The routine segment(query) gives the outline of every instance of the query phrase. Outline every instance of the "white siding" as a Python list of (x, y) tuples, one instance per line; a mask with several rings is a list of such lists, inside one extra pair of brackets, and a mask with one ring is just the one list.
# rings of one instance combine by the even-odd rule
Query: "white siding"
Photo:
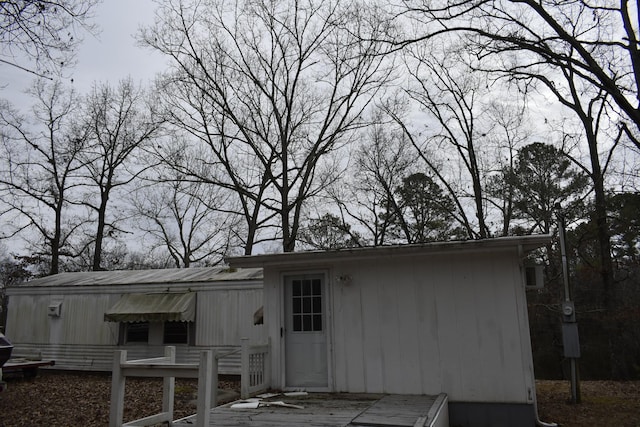
[(118, 344), (118, 324), (113, 322), (105, 322), (103, 318), (104, 312), (110, 308), (119, 297), (114, 295), (104, 294), (91, 295), (86, 294), (66, 295), (58, 300), (62, 301), (60, 318), (51, 317), (51, 330), (57, 325), (59, 329), (59, 336), (51, 335), (50, 342), (74, 345), (83, 345)]
[(205, 345), (212, 343), (219, 345), (240, 345), (240, 338), (250, 338), (253, 342), (264, 342), (263, 325), (253, 326), (253, 313), (262, 306), (262, 289), (242, 290), (235, 290), (218, 290), (214, 292), (202, 292), (198, 293), (197, 308), (196, 335), (196, 345)]
[[(427, 394), (447, 393), (452, 401), (477, 402), (512, 402), (531, 403), (528, 390), (531, 386), (529, 339), (524, 294), (516, 249), (503, 249), (492, 252), (454, 253), (355, 261), (336, 261), (330, 266), (333, 333), (332, 344), (335, 391), (348, 392)], [(281, 290), (272, 291), (272, 284), (281, 282), (276, 272), (287, 270), (266, 268), (265, 273), (266, 315), (272, 324), (269, 331), (276, 353), (283, 350), (279, 335), (280, 320), (274, 315), (280, 311)], [(344, 275), (352, 276), (350, 282), (341, 282), (335, 278)], [(284, 361), (274, 365), (274, 369), (282, 368)]]
[(9, 296), (5, 334), (13, 343), (28, 342), (48, 342), (49, 338), (49, 319), (47, 313), (50, 298), (41, 296), (28, 295), (26, 296)]
[[(113, 344), (117, 342), (117, 329), (102, 321), (102, 314), (110, 305), (113, 298), (106, 294), (89, 295), (85, 294), (40, 294), (36, 295), (10, 295), (6, 333), (13, 343), (47, 343), (52, 342), (70, 344)], [(48, 306), (60, 303), (61, 312), (60, 316), (53, 317), (48, 315)], [(112, 338), (115, 330), (116, 337)]]
[[(40, 353), (44, 359), (55, 359), (57, 369), (102, 370), (111, 370), (113, 353), (116, 349), (127, 349), (130, 353), (130, 358), (159, 356), (163, 354), (162, 346), (146, 345), (134, 345), (118, 346), (119, 322), (104, 322), (104, 313), (117, 302), (123, 293), (159, 292), (168, 290), (167, 285), (139, 284), (137, 285), (79, 286), (18, 287), (9, 290), (9, 306), (7, 315), (6, 336), (14, 343), (16, 353), (29, 354)], [(225, 354), (240, 348), (241, 338), (246, 337), (255, 342), (267, 342), (263, 325), (253, 326), (253, 314), (262, 304), (262, 280), (255, 280), (251, 282), (219, 282), (171, 286), (173, 292), (196, 291), (196, 346), (177, 345), (177, 361), (196, 363), (199, 359), (199, 352), (205, 349), (216, 349)], [(236, 353), (220, 360), (220, 372), (224, 374), (240, 374), (240, 354)], [(48, 306), (55, 303), (61, 303), (60, 317), (48, 316)]]

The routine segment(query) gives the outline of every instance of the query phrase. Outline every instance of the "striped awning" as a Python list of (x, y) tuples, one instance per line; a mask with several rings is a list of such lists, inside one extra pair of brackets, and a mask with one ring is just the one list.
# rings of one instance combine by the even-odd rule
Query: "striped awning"
[(188, 292), (186, 293), (162, 293), (140, 294), (124, 294), (104, 315), (104, 320), (114, 322), (133, 322), (156, 321), (177, 321), (186, 322), (195, 320), (195, 311), (196, 303), (195, 292)]

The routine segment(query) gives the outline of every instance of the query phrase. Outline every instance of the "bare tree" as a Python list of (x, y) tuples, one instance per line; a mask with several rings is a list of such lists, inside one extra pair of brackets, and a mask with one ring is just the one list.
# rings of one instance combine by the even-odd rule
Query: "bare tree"
[(238, 225), (238, 217), (228, 214), (229, 207), (226, 199), (230, 198), (229, 192), (221, 187), (202, 182), (190, 182), (178, 175), (169, 180), (166, 175), (163, 181), (157, 181), (136, 191), (136, 195), (132, 202), (136, 214), (138, 226), (144, 233), (152, 238), (153, 247), (168, 252), (176, 268), (187, 268), (194, 264), (214, 265), (220, 263), (223, 259), (237, 243), (234, 233)]
[(117, 217), (108, 218), (108, 210), (110, 199), (115, 191), (129, 185), (149, 166), (134, 162), (132, 158), (143, 144), (147, 144), (158, 134), (161, 124), (154, 115), (142, 89), (135, 86), (131, 79), (120, 80), (117, 88), (113, 88), (107, 83), (95, 86), (86, 100), (85, 117), (89, 131), (89, 144), (82, 153), (81, 158), (86, 177), (90, 183), (90, 191), (84, 199), (84, 204), (96, 214), (96, 228), (92, 240), (93, 250), (92, 270), (100, 270), (103, 245), (105, 237), (114, 236), (120, 231)]
[(532, 136), (526, 117), (525, 103), (517, 98), (506, 101), (493, 100), (487, 107), (488, 118), (493, 124), (493, 132), (487, 137), (494, 150), (492, 157), (493, 167), (486, 178), (485, 187), (485, 194), (489, 206), (498, 211), (501, 218), (499, 235), (505, 236), (509, 235), (514, 215), (515, 182), (509, 179), (505, 179), (515, 167), (518, 149), (525, 145)]
[(236, 236), (243, 242), (244, 254), (251, 254), (254, 246), (264, 241), (258, 232), (272, 223), (273, 213), (266, 215), (261, 208), (263, 201), (267, 196), (269, 181), (264, 168), (247, 152), (235, 149), (235, 137), (223, 135), (228, 127), (226, 118), (218, 116), (209, 116), (206, 95), (191, 91), (190, 83), (172, 82), (171, 89), (164, 85), (161, 90), (164, 95), (165, 117), (169, 123), (184, 131), (186, 136), (179, 131), (175, 131), (165, 140), (158, 143), (153, 150), (153, 154), (162, 164), (170, 167), (185, 180), (205, 183), (232, 191), (235, 195), (237, 203), (232, 203), (236, 210), (228, 213), (244, 219), (244, 227), (238, 227), (244, 234)]
[[(640, 124), (639, 84), (640, 66), (637, 26), (630, 17), (637, 12), (637, 4), (624, 0), (616, 4), (609, 4), (579, 0), (569, 2), (557, 0), (542, 2), (532, 0), (487, 2), (479, 0), (465, 2), (451, 1), (436, 5), (425, 1), (405, 2), (405, 12), (423, 22), (428, 21), (432, 24), (419, 36), (401, 41), (401, 45), (455, 31), (466, 35), (469, 49), (479, 58), (479, 69), (506, 78), (528, 92), (533, 87), (540, 86), (573, 112), (583, 127), (582, 135), (588, 147), (588, 165), (576, 158), (591, 178), (595, 197), (595, 215), (597, 223), (602, 281), (605, 289), (611, 290), (613, 283), (610, 238), (607, 223), (605, 194), (604, 190), (606, 166), (624, 135), (638, 147), (640, 143), (637, 137)], [(611, 300), (606, 291), (605, 300)], [(607, 150), (602, 148), (606, 139)]]
[[(570, 1), (552, 0), (544, 2), (533, 0), (503, 1), (488, 2), (483, 0), (460, 1), (452, 0), (436, 3), (421, 0), (404, 2), (404, 12), (424, 22), (430, 22), (428, 29), (415, 37), (400, 41), (399, 45), (405, 45), (427, 38), (432, 38), (446, 32), (465, 32), (482, 48), (482, 55), (490, 55), (495, 69), (529, 70), (549, 66), (559, 69), (569, 69), (595, 92), (609, 98), (621, 115), (623, 129), (636, 145), (640, 147), (640, 142), (630, 128), (640, 129), (640, 105), (638, 101), (640, 93), (640, 51), (637, 21), (637, 3), (624, 0), (616, 3), (591, 2), (583, 0)], [(513, 52), (527, 52), (531, 55), (526, 63), (521, 63), (513, 56)]]
[[(481, 98), (486, 92), (486, 83), (482, 82), (469, 68), (469, 61), (462, 49), (453, 42), (445, 47), (435, 43), (429, 44), (416, 43), (407, 49), (406, 64), (411, 80), (405, 92), (427, 115), (426, 122), (420, 129), (416, 129), (403, 117), (389, 109), (389, 114), (399, 123), (429, 169), (447, 192), (454, 202), (456, 209), (454, 216), (466, 231), (470, 238), (484, 238), (489, 236), (490, 231), (486, 223), (485, 200), (483, 181), (484, 171), (481, 166), (480, 149), (480, 142), (488, 132), (479, 119), (482, 109)], [(475, 223), (466, 214), (470, 207), (464, 200), (469, 198), (476, 218)], [(435, 156), (446, 160), (446, 168), (439, 168), (439, 162), (434, 161)], [(464, 190), (465, 183), (470, 183), (471, 191)]]
[[(94, 31), (95, 27), (89, 21), (93, 18), (92, 13), (99, 0), (49, 0), (45, 1), (21, 0), (7, 0), (0, 2), (0, 62), (16, 67), (28, 72), (42, 76), (68, 63), (72, 58), (73, 51), (81, 40), (79, 29)], [(21, 60), (26, 59), (34, 61), (33, 65), (21, 65)]]
[(402, 129), (380, 110), (373, 119), (374, 124), (368, 127), (353, 155), (353, 166), (348, 169), (352, 173), (327, 190), (332, 202), (339, 210), (340, 216), (327, 214), (313, 225), (330, 226), (333, 230), (349, 236), (350, 245), (376, 245), (423, 242), (451, 237), (456, 231), (453, 216), (456, 209), (449, 195), (445, 193), (431, 177), (418, 171), (420, 167), (419, 158)]
[(74, 92), (65, 88), (60, 82), (46, 83), (41, 80), (34, 85), (31, 94), (38, 100), (32, 111), (35, 122), (31, 128), (27, 119), (9, 108), (0, 109), (0, 119), (2, 127), (2, 170), (0, 174), (0, 183), (6, 190), (9, 196), (3, 200), (17, 216), (13, 222), (5, 222), (4, 226), (10, 235), (21, 235), (31, 243), (32, 255), (49, 257), (49, 274), (59, 273), (62, 257), (78, 255), (72, 251), (72, 239), (81, 222), (69, 209), (71, 203), (70, 192), (81, 184), (77, 174), (82, 164), (77, 160), (86, 143), (86, 130), (73, 124), (79, 102)]
[[(166, 0), (161, 3), (157, 25), (142, 32), (145, 43), (172, 58), (175, 71), (164, 80), (173, 101), (172, 121), (205, 142), (223, 172), (217, 183), (235, 191), (242, 203), (250, 232), (259, 220), (276, 216), (283, 251), (294, 250), (305, 202), (315, 196), (334, 177), (322, 164), (326, 156), (348, 141), (351, 131), (363, 125), (362, 114), (383, 85), (389, 80), (392, 68), (383, 44), (373, 40), (393, 30), (387, 22), (377, 19), (375, 11), (354, 2), (346, 6), (330, 1), (235, 2), (229, 3)], [(250, 254), (254, 239), (249, 237), (245, 251)]]
[(394, 242), (391, 229), (396, 222), (395, 216), (400, 211), (394, 190), (401, 185), (403, 176), (416, 167), (416, 156), (403, 134), (382, 112), (378, 111), (372, 119), (373, 124), (363, 131), (358, 145), (353, 154), (351, 173), (327, 188), (331, 202), (338, 208), (343, 225), (343, 229), (347, 229), (346, 225), (351, 221), (355, 223), (354, 232), (361, 229), (360, 236), (352, 236), (353, 240), (377, 246)]
[[(556, 2), (550, 3), (546, 9), (537, 7), (534, 3), (525, 1), (527, 9), (513, 24), (522, 34), (526, 20), (531, 27), (531, 21), (547, 23), (533, 33), (527, 29), (529, 36), (557, 42), (541, 51), (538, 41), (521, 43), (519, 35), (509, 42), (509, 37), (483, 38), (475, 41), (472, 45), (481, 58), (478, 68), (488, 73), (506, 78), (523, 92), (539, 87), (551, 94), (578, 119), (582, 129), (577, 135), (569, 133), (562, 136), (565, 141), (574, 138), (585, 142), (588, 152), (586, 161), (577, 157), (569, 156), (590, 178), (594, 196), (594, 213), (598, 236), (601, 272), (605, 305), (610, 301), (613, 284), (613, 270), (609, 227), (607, 219), (607, 207), (605, 185), (606, 170), (616, 148), (624, 135), (632, 135), (624, 121), (616, 130), (613, 123), (618, 120), (616, 96), (608, 91), (613, 88), (609, 83), (602, 84), (592, 75), (585, 74), (584, 64), (580, 64), (580, 58), (600, 61), (592, 63), (593, 67), (599, 63), (615, 69), (621, 65), (616, 58), (614, 52), (607, 48), (606, 35), (599, 26), (610, 24), (610, 12), (605, 9), (593, 9), (584, 1), (575, 2), (568, 8)], [(584, 46), (595, 42), (585, 58)], [(557, 28), (558, 20), (562, 20), (564, 29)], [(595, 70), (595, 75), (608, 79), (599, 71)], [(571, 34), (575, 42), (564, 39)], [(509, 60), (496, 61), (501, 55)], [(566, 155), (572, 151), (562, 147)], [(520, 52), (518, 56), (512, 56), (514, 51)], [(602, 149), (606, 140), (607, 150)]]

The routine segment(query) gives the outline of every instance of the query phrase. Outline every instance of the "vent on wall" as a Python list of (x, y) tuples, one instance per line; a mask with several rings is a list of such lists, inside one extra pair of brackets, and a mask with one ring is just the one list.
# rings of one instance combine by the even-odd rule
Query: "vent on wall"
[(52, 317), (60, 317), (61, 310), (61, 306), (62, 302), (55, 302), (57, 303), (53, 303), (48, 306), (48, 315)]

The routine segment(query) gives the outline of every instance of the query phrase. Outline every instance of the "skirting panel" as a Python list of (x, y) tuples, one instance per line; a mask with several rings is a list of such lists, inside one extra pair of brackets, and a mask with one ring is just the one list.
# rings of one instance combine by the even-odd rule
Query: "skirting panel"
[(449, 402), (449, 413), (450, 427), (535, 427), (535, 411), (533, 404), (501, 403), (479, 403), (457, 402)]

